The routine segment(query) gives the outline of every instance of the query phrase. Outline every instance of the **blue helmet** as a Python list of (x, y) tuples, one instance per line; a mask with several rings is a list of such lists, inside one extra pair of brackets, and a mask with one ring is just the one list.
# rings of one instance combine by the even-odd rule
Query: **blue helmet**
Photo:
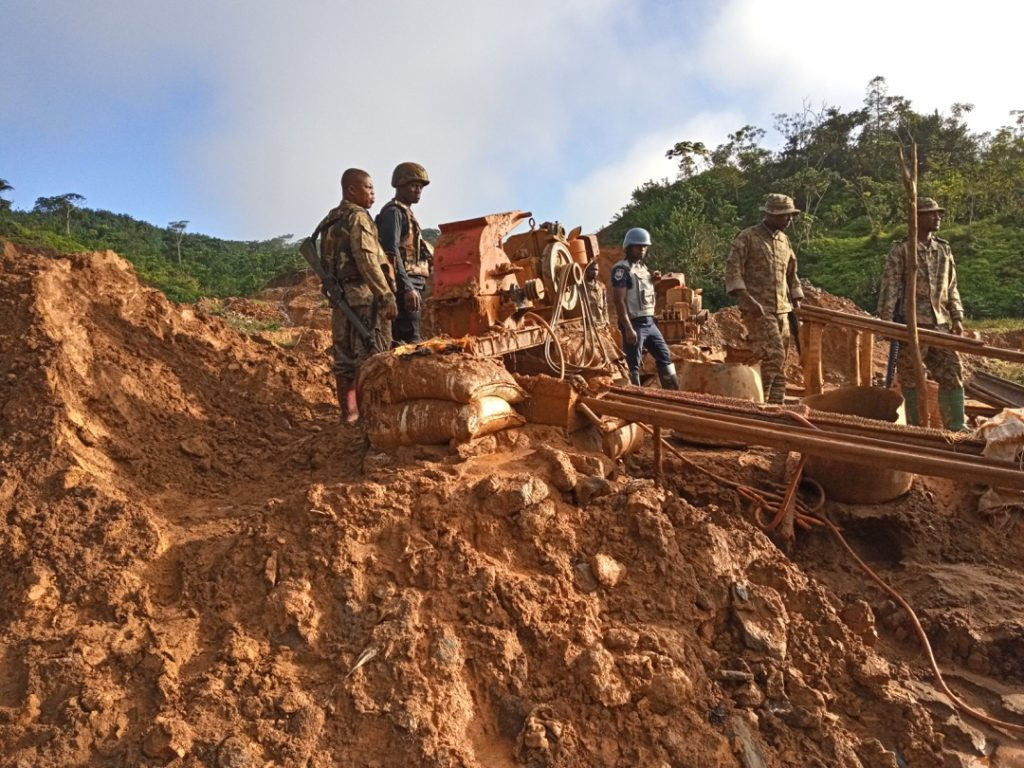
[(623, 248), (627, 248), (632, 245), (651, 246), (652, 242), (649, 232), (645, 229), (641, 228), (632, 228), (626, 232), (623, 242)]

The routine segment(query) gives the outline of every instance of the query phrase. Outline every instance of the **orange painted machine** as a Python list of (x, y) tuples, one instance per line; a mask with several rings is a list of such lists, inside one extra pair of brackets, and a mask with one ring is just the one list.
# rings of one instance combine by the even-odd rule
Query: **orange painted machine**
[[(598, 256), (597, 238), (593, 235), (581, 236), (579, 227), (568, 234), (557, 222), (536, 225), (529, 212), (511, 211), (440, 225), (440, 236), (435, 244), (433, 288), (427, 309), (435, 333), (454, 337), (481, 337), (475, 346), (484, 346), (502, 354), (544, 345), (548, 361), (560, 356), (560, 367), (587, 367), (600, 356), (601, 364), (610, 364), (608, 351), (597, 339), (598, 331), (583, 279), (585, 265)], [(562, 344), (564, 335), (582, 338), (582, 358), (572, 361), (572, 349), (580, 344)], [(529, 218), (530, 228), (527, 232), (509, 236), (510, 231)], [(557, 357), (548, 347), (557, 346)]]
[(436, 331), (450, 336), (477, 335), (502, 328), (516, 327), (525, 312), (531, 312), (550, 322), (555, 312), (566, 318), (579, 316), (583, 267), (598, 254), (596, 236), (581, 236), (578, 229), (567, 235), (558, 223), (545, 223), (538, 226), (530, 219), (531, 229), (524, 233), (507, 236), (519, 223), (531, 216), (529, 212), (513, 211), (440, 225), (440, 235), (434, 250), (433, 316)]

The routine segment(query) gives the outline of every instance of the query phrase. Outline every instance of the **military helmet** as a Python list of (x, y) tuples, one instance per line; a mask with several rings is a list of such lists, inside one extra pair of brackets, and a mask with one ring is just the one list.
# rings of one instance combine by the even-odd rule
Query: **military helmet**
[(396, 189), (407, 183), (415, 181), (419, 182), (424, 186), (430, 184), (429, 179), (426, 169), (420, 164), (413, 162), (404, 162), (397, 165), (394, 170), (391, 181), (391, 185)]
[(650, 235), (648, 231), (642, 228), (632, 228), (626, 232), (623, 242), (623, 248), (627, 248), (632, 245), (650, 246), (652, 243)]

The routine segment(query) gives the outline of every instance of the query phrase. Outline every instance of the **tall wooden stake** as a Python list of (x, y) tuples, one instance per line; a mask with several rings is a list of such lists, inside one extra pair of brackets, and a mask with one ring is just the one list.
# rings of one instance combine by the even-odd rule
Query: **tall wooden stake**
[(903, 304), (909, 338), (908, 342), (913, 361), (918, 396), (917, 400), (918, 422), (923, 427), (929, 427), (928, 392), (925, 371), (921, 356), (917, 324), (917, 251), (918, 241), (917, 208), (918, 157), (916, 142), (911, 142), (911, 168), (907, 164), (902, 145), (900, 147), (900, 157), (903, 181), (908, 201), (908, 237), (905, 252), (904, 277), (904, 300)]

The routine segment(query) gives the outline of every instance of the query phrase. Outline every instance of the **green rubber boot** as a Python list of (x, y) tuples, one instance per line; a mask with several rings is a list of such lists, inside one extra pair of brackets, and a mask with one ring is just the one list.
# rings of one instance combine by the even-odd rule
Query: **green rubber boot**
[(957, 432), (966, 432), (971, 431), (966, 427), (965, 396), (963, 387), (958, 389), (939, 390), (938, 400), (941, 419), (945, 428), (950, 431)]
[(921, 422), (918, 415), (918, 410), (919, 404), (916, 389), (907, 388), (902, 390), (905, 406), (906, 423), (909, 425), (920, 425)]

